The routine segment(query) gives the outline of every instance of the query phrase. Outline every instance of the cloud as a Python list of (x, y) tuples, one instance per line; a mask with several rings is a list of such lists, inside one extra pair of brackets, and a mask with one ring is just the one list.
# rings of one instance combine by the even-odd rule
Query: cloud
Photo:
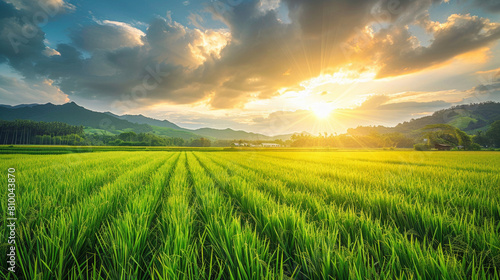
[(451, 104), (442, 100), (436, 100), (438, 101), (420, 102), (404, 102), (385, 104), (381, 105), (376, 108), (378, 110), (382, 110), (386, 111), (390, 110), (395, 111), (402, 111), (406, 113), (406, 114), (410, 113), (417, 114), (423, 112), (432, 112), (441, 109), (449, 107)]
[(183, 66), (189, 68), (197, 67), (206, 60), (211, 58), (218, 57), (222, 49), (227, 43), (229, 39), (229, 34), (221, 31), (208, 30), (202, 31), (198, 29), (190, 29), (174, 21), (165, 20), (161, 18), (157, 18), (149, 26), (146, 37), (149, 48), (150, 46), (149, 55), (157, 61)]
[(376, 95), (372, 96), (362, 103), (360, 107), (357, 108), (363, 110), (375, 109), (382, 105), (383, 104), (389, 101), (390, 99), (388, 96), (384, 95)]
[(61, 54), (57, 51), (49, 47), (46, 47), (44, 51), (42, 53), (47, 56), (49, 57), (52, 56), (56, 55), (60, 55)]
[(4, 2), (0, 2), (0, 56), (4, 58), (12, 67), (26, 76), (32, 76), (33, 74), (28, 68), (28, 66), (32, 66), (32, 63), (42, 56), (42, 52), (45, 51), (44, 34), (39, 27), (29, 23), (23, 22), (21, 18), (28, 18), (29, 14), (22, 10), (17, 9), (14, 5)]
[(24, 0), (13, 0), (5, 2), (0, 2), (0, 57), (0, 61), (7, 61), (9, 65), (27, 78), (34, 78), (36, 74), (33, 70), (33, 66), (37, 61), (42, 60), (48, 55), (54, 55), (53, 50), (45, 46), (45, 34), (41, 28), (56, 17), (57, 15), (73, 11), (75, 7), (61, 0), (32, 1)]
[(475, 4), (483, 9), (488, 12), (492, 12), (496, 13), (500, 12), (500, 2), (496, 0), (475, 0)]
[(122, 22), (105, 20), (103, 21), (99, 21), (93, 25), (85, 26), (71, 34), (71, 38), (76, 46), (87, 51), (104, 50), (113, 50), (125, 47), (131, 47), (143, 45), (142, 37), (146, 35), (142, 31), (127, 24)]
[(265, 12), (269, 10), (274, 10), (279, 8), (280, 4), (280, 0), (261, 0), (259, 4), (260, 7), (259, 7), (262, 12)]
[(500, 89), (500, 82), (496, 82), (494, 83), (493, 83), (485, 85), (480, 85), (475, 87), (474, 90), (476, 92), (482, 93), (490, 91), (495, 91), (498, 89)]
[(17, 78), (4, 76), (0, 75), (0, 93), (2, 96), (2, 104), (10, 104), (14, 105), (19, 104), (42, 103), (51, 102), (57, 104), (61, 104), (69, 101), (68, 96), (61, 91), (58, 87), (54, 86), (52, 80), (32, 80), (24, 81)]
[(37, 14), (40, 15), (43, 13), (48, 16), (53, 17), (58, 14), (70, 12), (74, 11), (76, 8), (75, 6), (62, 0), (43, 0), (39, 1), (23, 0), (6, 0), (6, 2), (11, 3), (16, 9), (21, 10), (33, 15)]
[(460, 15), (454, 14), (449, 17), (445, 23), (433, 22), (426, 22), (426, 27), (434, 38), (429, 46), (421, 46), (417, 38), (410, 33), (408, 27), (404, 26), (393, 26), (380, 30), (377, 34), (372, 34), (373, 39), (363, 44), (354, 43), (351, 47), (356, 48), (365, 48), (363, 52), (358, 52), (358, 57), (354, 56), (355, 60), (364, 60), (369, 59), (375, 62), (374, 64), (379, 66), (377, 78), (403, 75), (419, 71), (424, 69), (441, 65), (458, 56), (489, 46), (500, 38), (500, 23), (492, 23), (489, 19), (468, 15)]
[(475, 73), (479, 75), (479, 79), (482, 83), (472, 89), (473, 95), (483, 95), (487, 94), (500, 95), (500, 68), (484, 71), (479, 71)]

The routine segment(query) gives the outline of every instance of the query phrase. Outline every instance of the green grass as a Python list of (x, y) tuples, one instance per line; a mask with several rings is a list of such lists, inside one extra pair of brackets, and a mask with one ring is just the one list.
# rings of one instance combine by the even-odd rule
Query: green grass
[[(7, 262), (0, 263), (0, 277), (7, 279), (500, 279), (500, 159), (497, 152), (434, 152), (357, 150), (345, 151), (328, 151), (320, 149), (233, 150), (215, 149), (128, 147), (87, 147), (88, 153), (77, 152), (81, 147), (16, 147), (47, 154), (0, 154), (1, 171), (16, 167), (17, 267), (15, 275), (7, 272)], [(1, 194), (0, 212), (7, 213), (7, 191)], [(7, 236), (6, 215), (1, 219), (0, 234)], [(7, 243), (2, 243), (0, 254), (7, 255)], [(69, 154), (55, 154), (66, 149), (77, 149)], [(13, 149), (3, 145), (0, 149)]]

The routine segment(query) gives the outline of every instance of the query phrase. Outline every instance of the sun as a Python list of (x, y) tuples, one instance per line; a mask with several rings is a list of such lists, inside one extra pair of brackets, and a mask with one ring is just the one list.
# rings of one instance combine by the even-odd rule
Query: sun
[(335, 109), (330, 104), (322, 102), (323, 103), (317, 103), (311, 106), (310, 109), (315, 115), (316, 117), (320, 119), (324, 119), (330, 116), (331, 112)]

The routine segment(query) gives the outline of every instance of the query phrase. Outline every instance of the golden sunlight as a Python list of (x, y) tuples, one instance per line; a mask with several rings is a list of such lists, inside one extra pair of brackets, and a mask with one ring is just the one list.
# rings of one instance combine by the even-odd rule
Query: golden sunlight
[(316, 117), (320, 119), (324, 119), (330, 116), (331, 112), (335, 109), (334, 108), (331, 104), (324, 102), (320, 103), (317, 103), (311, 106), (310, 109), (315, 115)]

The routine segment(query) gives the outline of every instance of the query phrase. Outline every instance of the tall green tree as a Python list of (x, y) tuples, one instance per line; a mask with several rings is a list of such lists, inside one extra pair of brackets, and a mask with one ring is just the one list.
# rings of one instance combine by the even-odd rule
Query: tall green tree
[(500, 120), (499, 120), (492, 123), (490, 128), (487, 132), (486, 135), (495, 146), (496, 147), (500, 147)]

